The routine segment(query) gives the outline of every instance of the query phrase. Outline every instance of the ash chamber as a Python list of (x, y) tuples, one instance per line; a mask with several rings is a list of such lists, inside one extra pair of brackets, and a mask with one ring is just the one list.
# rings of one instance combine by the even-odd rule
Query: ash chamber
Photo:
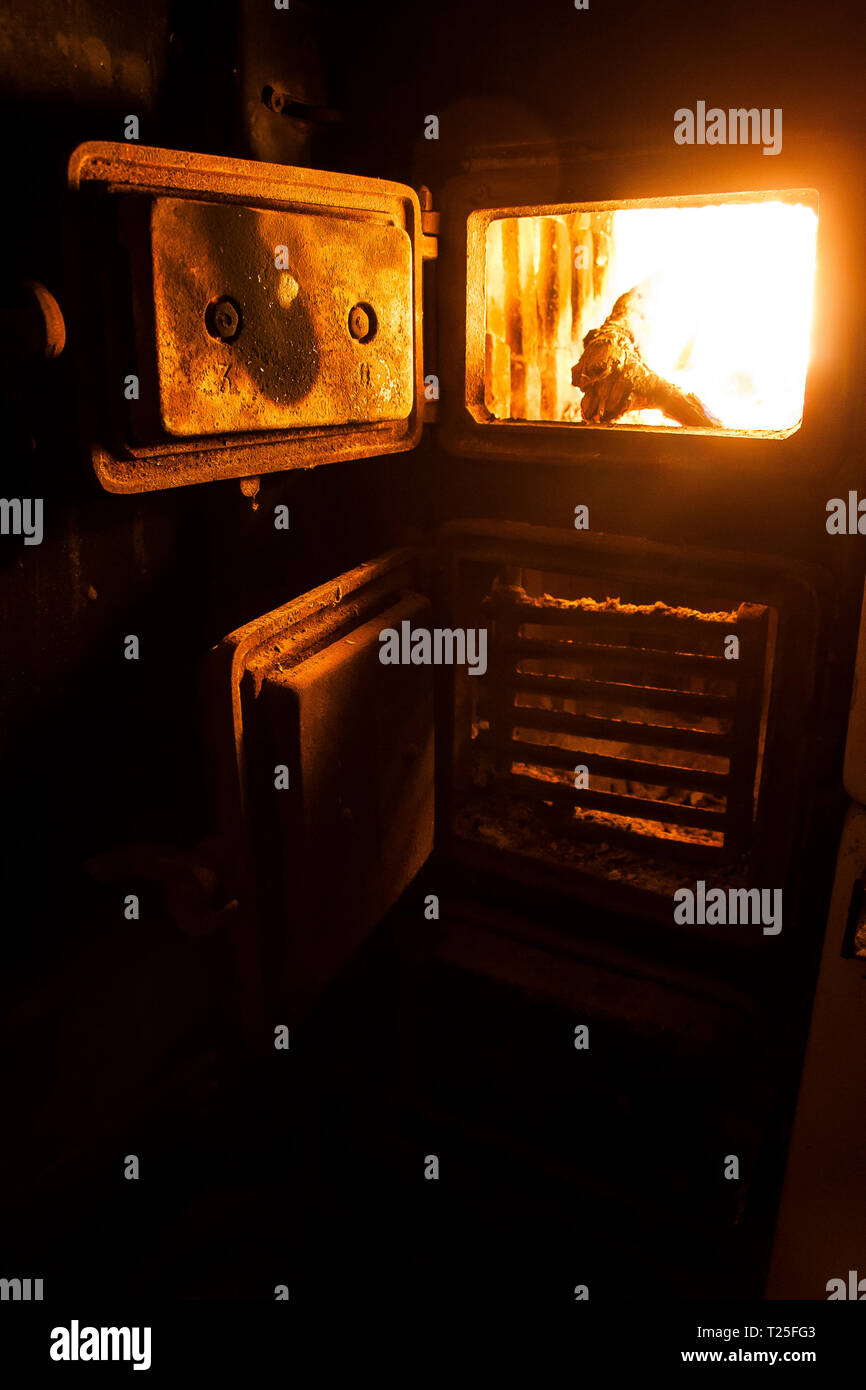
[(487, 672), (479, 681), (456, 671), (450, 702), (454, 712), (446, 777), (450, 848), (463, 858), (510, 859), (519, 877), (530, 864), (561, 887), (570, 880), (579, 893), (592, 884), (607, 897), (666, 900), (687, 871), (714, 883), (743, 887), (783, 882), (790, 867), (790, 808), (797, 796), (798, 772), (790, 748), (802, 736), (810, 676), (797, 657), (798, 634), (811, 632), (814, 613), (812, 598), (784, 571), (718, 552), (702, 563), (687, 550), (606, 536), (550, 544), (556, 534), (516, 527), (520, 534), (495, 546), (463, 536), (450, 571), (449, 621), (488, 628)]
[(776, 613), (763, 605), (730, 602), (724, 609), (693, 608), (650, 599), (650, 586), (630, 586), (638, 602), (602, 596), (597, 583), (571, 575), (524, 569), (495, 580), (483, 606), (492, 630), (491, 681), (479, 688), (473, 716), (470, 781), (473, 791), (461, 820), (493, 843), (548, 846), (573, 867), (642, 883), (650, 876), (646, 851), (668, 857), (687, 855), (710, 864), (735, 860), (749, 843), (765, 741), (766, 685)]
[(818, 216), (815, 191), (796, 191), (613, 203), (484, 214), (484, 405), (491, 420), (566, 423), (585, 427), (711, 430), (753, 436), (787, 437), (801, 424), (810, 348)]

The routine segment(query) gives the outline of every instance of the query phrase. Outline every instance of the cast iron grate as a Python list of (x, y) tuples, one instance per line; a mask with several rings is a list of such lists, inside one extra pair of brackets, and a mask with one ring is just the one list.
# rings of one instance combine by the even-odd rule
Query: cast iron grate
[(490, 645), (486, 689), (479, 706), (475, 748), (489, 770), (495, 788), (544, 808), (559, 832), (637, 847), (649, 843), (670, 853), (728, 862), (748, 850), (761, 765), (770, 608), (746, 603), (726, 612), (619, 601), (530, 595), (519, 583), (496, 583), (485, 602)]

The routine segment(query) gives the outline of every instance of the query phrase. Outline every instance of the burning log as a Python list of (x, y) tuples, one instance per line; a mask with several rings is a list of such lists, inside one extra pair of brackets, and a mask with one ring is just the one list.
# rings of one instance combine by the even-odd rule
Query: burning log
[(639, 285), (619, 297), (609, 315), (600, 328), (592, 330), (584, 336), (582, 356), (572, 370), (572, 384), (584, 392), (580, 410), (585, 421), (593, 423), (611, 423), (629, 410), (657, 409), (684, 426), (717, 427), (721, 424), (694, 394), (687, 393), (650, 370), (643, 359), (640, 344), (645, 321), (643, 292)]

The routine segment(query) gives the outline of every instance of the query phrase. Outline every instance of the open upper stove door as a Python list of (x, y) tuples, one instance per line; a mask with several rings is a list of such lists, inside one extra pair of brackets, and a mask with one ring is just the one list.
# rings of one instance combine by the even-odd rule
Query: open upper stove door
[(421, 435), (424, 395), (421, 336), (422, 257), (435, 255), (436, 239), (425, 234), (418, 195), (408, 186), (375, 179), (120, 143), (87, 143), (73, 152), (69, 183), (79, 202), (76, 278), (82, 290), (78, 313), (84, 375), (82, 386), (93, 465), (106, 490), (137, 492), (412, 449)]

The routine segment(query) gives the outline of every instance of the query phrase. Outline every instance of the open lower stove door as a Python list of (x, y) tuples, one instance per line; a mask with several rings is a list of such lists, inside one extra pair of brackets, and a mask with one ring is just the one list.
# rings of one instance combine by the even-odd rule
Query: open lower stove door
[[(302, 1016), (418, 872), (433, 847), (433, 740), (436, 736), (436, 846), (452, 859), (627, 914), (650, 947), (694, 936), (674, 917), (674, 894), (689, 883), (744, 891), (790, 887), (805, 777), (819, 602), (811, 573), (770, 557), (667, 546), (625, 537), (480, 521), (448, 524), (435, 538), (423, 582), (413, 552), (394, 551), (233, 632), (218, 648), (218, 694), (232, 757), (227, 818), (244, 865), (243, 898), (254, 914), (248, 941), (261, 943), (260, 978), (285, 988)], [(724, 952), (744, 951), (752, 960), (767, 934), (748, 925), (713, 926), (711, 918), (699, 937)], [(794, 930), (788, 920), (778, 948), (786, 953)]]
[(227, 827), (235, 854), (243, 912), (238, 945), (250, 988), (262, 997), (288, 1001), (289, 1023), (296, 1026), (422, 867), (433, 846), (433, 692), (431, 668), (417, 665), (385, 666), (380, 661), (382, 629), (430, 627), (430, 602), (418, 591), (417, 562), (411, 551), (393, 551), (259, 618), (225, 638), (215, 653)]

